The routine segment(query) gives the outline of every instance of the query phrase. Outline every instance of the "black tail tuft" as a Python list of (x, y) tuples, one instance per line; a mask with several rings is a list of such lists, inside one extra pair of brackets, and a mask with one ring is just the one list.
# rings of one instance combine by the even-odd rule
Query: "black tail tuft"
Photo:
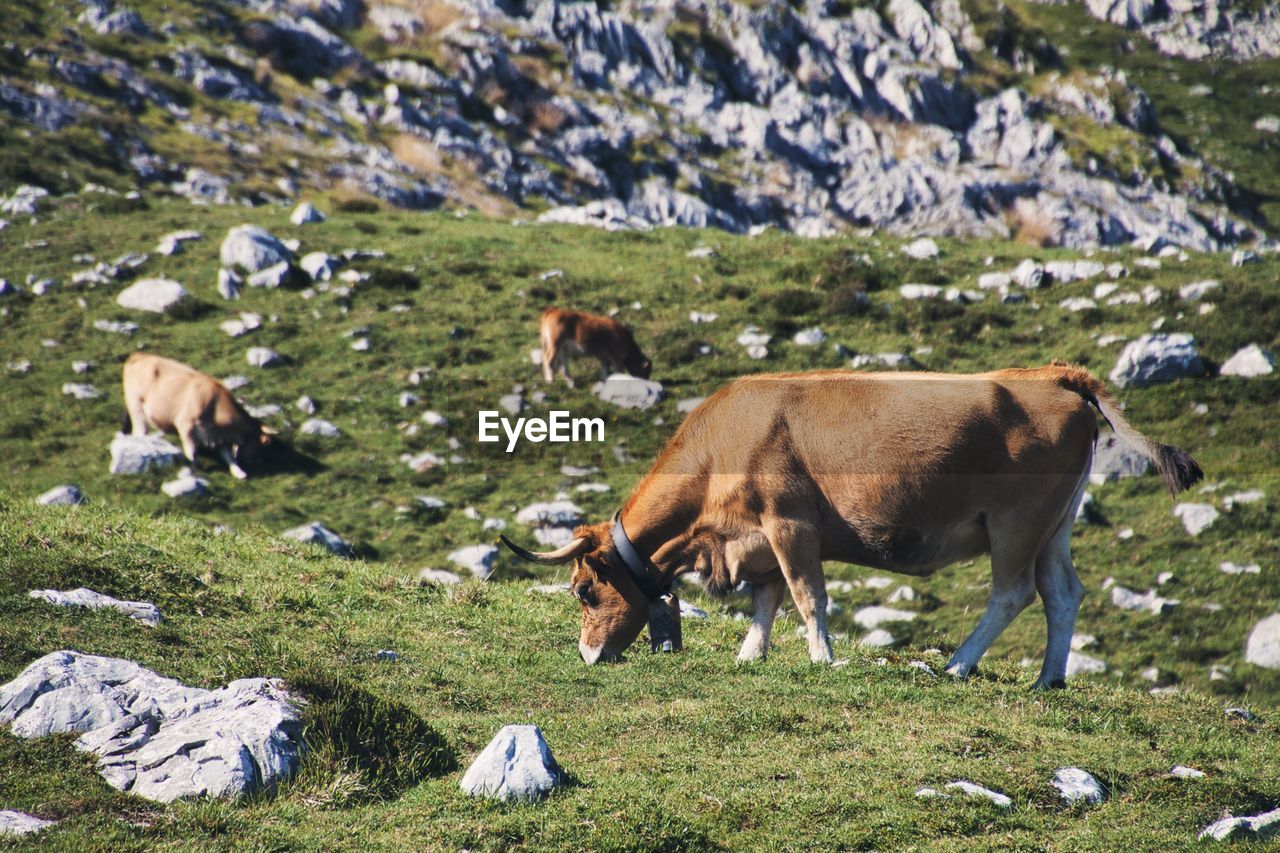
[(130, 434), (132, 431), (132, 423), (131, 418), (127, 409), (125, 408), (122, 419), (121, 432), (125, 434)]
[(1157, 467), (1163, 478), (1165, 484), (1171, 495), (1176, 495), (1203, 479), (1204, 474), (1197, 462), (1187, 453), (1177, 448), (1161, 444), (1158, 449)]

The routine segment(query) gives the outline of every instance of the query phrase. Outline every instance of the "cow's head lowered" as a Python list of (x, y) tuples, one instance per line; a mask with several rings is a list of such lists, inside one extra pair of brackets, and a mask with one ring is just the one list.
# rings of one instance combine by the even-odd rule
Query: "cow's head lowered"
[(531, 562), (553, 565), (574, 562), (570, 591), (580, 604), (582, 615), (579, 647), (582, 657), (588, 664), (616, 660), (637, 638), (647, 623), (649, 600), (619, 561), (610, 538), (610, 524), (606, 522), (597, 525), (581, 526), (574, 531), (574, 539), (567, 545), (554, 551), (542, 553), (531, 552), (502, 537), (504, 544), (520, 557)]

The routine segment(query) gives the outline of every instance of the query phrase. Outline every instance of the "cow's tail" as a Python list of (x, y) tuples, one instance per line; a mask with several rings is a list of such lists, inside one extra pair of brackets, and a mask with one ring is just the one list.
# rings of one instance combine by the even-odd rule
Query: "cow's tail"
[(1057, 364), (1061, 369), (1060, 384), (1077, 393), (1098, 410), (1117, 435), (1154, 464), (1171, 495), (1176, 495), (1203, 479), (1203, 471), (1191, 455), (1181, 449), (1152, 440), (1141, 433), (1126, 420), (1117, 401), (1105, 384), (1082, 367)]

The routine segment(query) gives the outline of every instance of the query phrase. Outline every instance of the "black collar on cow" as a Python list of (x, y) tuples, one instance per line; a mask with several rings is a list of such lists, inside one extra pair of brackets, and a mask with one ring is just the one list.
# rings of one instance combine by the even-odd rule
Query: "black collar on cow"
[(611, 536), (614, 548), (624, 567), (642, 593), (652, 602), (657, 601), (670, 593), (671, 584), (649, 560), (641, 555), (625, 532), (619, 510), (612, 519)]

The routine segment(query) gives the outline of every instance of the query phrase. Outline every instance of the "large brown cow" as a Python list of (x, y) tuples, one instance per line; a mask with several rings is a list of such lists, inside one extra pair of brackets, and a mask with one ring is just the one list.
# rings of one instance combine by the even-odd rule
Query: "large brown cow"
[(613, 521), (579, 528), (569, 546), (541, 555), (507, 544), (523, 557), (549, 563), (575, 561), (571, 587), (583, 610), (579, 650), (588, 663), (615, 658), (641, 633), (649, 604), (682, 572), (700, 571), (712, 591), (724, 592), (743, 580), (752, 586), (754, 619), (738, 656), (741, 661), (764, 657), (774, 616), (787, 588), (806, 624), (810, 657), (816, 662), (832, 661), (822, 560), (834, 560), (924, 577), (955, 561), (991, 553), (992, 589), (985, 616), (948, 662), (947, 672), (965, 678), (998, 635), (1040, 592), (1049, 638), (1037, 687), (1063, 685), (1070, 641), (1083, 591), (1069, 552), (1070, 531), (1087, 481), (1097, 429), (1095, 407), (1119, 435), (1154, 462), (1171, 494), (1186, 489), (1203, 475), (1189, 454), (1146, 438), (1129, 425), (1105, 385), (1082, 368), (1056, 363), (1046, 367), (974, 375), (814, 373), (749, 376), (724, 387), (691, 413)]
[(215, 379), (183, 363), (153, 354), (133, 352), (126, 361), (123, 370), (123, 390), (126, 409), (125, 428), (135, 435), (145, 435), (149, 428), (178, 434), (184, 453), (195, 469), (197, 449), (203, 447), (218, 452), (236, 478), (244, 479), (248, 476), (241, 465), (252, 465), (261, 449), (269, 444), (276, 431), (249, 415), (228, 389)]
[(574, 383), (567, 370), (567, 363), (570, 357), (592, 357), (600, 362), (603, 380), (612, 372), (622, 372), (647, 380), (651, 372), (651, 363), (637, 345), (631, 332), (626, 326), (611, 318), (566, 309), (548, 308), (541, 313), (539, 328), (544, 378), (548, 382), (554, 381), (554, 372), (558, 369), (569, 386), (573, 388)]

